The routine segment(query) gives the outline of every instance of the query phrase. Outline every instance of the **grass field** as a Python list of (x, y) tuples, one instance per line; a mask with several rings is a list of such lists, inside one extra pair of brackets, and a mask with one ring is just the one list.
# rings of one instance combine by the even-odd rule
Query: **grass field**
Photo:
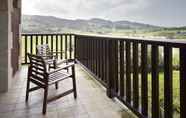
[[(173, 71), (173, 78), (172, 82), (173, 80), (172, 86), (173, 84), (173, 104), (174, 116), (177, 117), (179, 116), (180, 108), (180, 99), (179, 92), (180, 94), (179, 90), (180, 86), (179, 71)], [(161, 110), (162, 112), (164, 108), (164, 97), (167, 97), (165, 96), (164, 95), (164, 74), (165, 73), (161, 72), (159, 74), (159, 98)], [(152, 94), (151, 90), (152, 90), (151, 84), (152, 80), (151, 78), (151, 74), (148, 74), (148, 89), (149, 87), (148, 93), (149, 99), (149, 103), (151, 103), (151, 92)], [(151, 108), (151, 105), (149, 105), (149, 108)]]

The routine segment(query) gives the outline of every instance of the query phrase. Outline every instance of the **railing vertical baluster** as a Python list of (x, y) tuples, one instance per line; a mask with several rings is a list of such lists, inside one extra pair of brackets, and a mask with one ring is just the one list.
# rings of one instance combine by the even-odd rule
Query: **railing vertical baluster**
[(90, 43), (90, 61), (91, 69), (90, 69), (93, 73), (93, 45), (92, 44), (93, 40), (91, 38)]
[(72, 59), (72, 35), (70, 35), (69, 44), (69, 52), (70, 54), (69, 53), (70, 57), (68, 58)]
[(107, 51), (106, 44), (106, 40), (104, 40), (104, 51), (103, 49), (104, 53), (103, 51), (104, 55), (104, 60), (103, 58), (104, 66), (104, 83), (106, 83), (107, 79), (107, 60), (106, 62), (107, 58), (107, 57), (106, 53), (107, 55), (106, 49)]
[(93, 73), (95, 73), (95, 42), (94, 38), (92, 44), (93, 50), (92, 48), (93, 58)]
[(172, 81), (172, 48), (167, 46), (164, 49), (164, 107), (165, 113), (164, 113), (165, 118), (173, 118), (173, 98), (172, 100), (173, 96), (173, 92), (172, 88), (173, 90)]
[(152, 45), (152, 118), (159, 118), (160, 115), (159, 110), (159, 84), (158, 69), (158, 46), (154, 45)]
[(110, 54), (109, 49), (109, 40), (106, 40), (106, 61), (105, 59), (106, 63), (106, 85), (108, 84), (108, 79), (107, 78), (109, 78), (109, 58)]
[[(63, 59), (63, 35), (60, 35), (60, 49), (61, 55), (60, 53), (60, 58)], [(76, 49), (77, 49), (77, 48), (76, 47)]]
[(59, 55), (57, 54), (59, 54), (58, 51), (58, 35), (55, 35), (56, 41), (56, 51), (57, 59)]
[(98, 74), (98, 40), (96, 38), (95, 43), (95, 53), (96, 57), (95, 55), (96, 65), (95, 63), (96, 67), (96, 72), (95, 72), (97, 76)]
[(122, 41), (120, 41), (120, 95), (123, 99), (125, 93), (124, 88), (124, 42)]
[(126, 100), (130, 105), (131, 101), (131, 43), (130, 42), (126, 42)]
[(33, 35), (31, 35), (30, 38), (30, 53), (33, 54)]
[(44, 35), (41, 34), (41, 44), (43, 44), (43, 41)]
[(36, 47), (38, 44), (38, 35), (36, 35)]
[(105, 68), (105, 64), (104, 61), (105, 63), (104, 56), (105, 56), (104, 53), (105, 48), (104, 45), (104, 40), (106, 39), (102, 40), (102, 47), (101, 45), (102, 49), (103, 50), (99, 50), (102, 52), (102, 79), (104, 83), (105, 79), (105, 69), (104, 66)]
[(67, 56), (68, 52), (67, 54), (67, 50), (68, 46), (67, 48), (68, 44), (67, 42), (68, 40), (68, 35), (65, 35), (65, 59), (69, 58)]
[(141, 97), (142, 95), (141, 101), (142, 109), (142, 113), (144, 116), (148, 116), (148, 79), (147, 81), (148, 77), (148, 71), (147, 64), (148, 66), (147, 61), (147, 44), (143, 43), (141, 45)]
[(102, 41), (98, 40), (98, 76), (100, 79), (101, 75), (101, 60), (100, 62), (101, 58), (101, 51), (100, 53), (101, 47), (101, 42)]
[(28, 37), (29, 36), (25, 35), (25, 55), (24, 53), (25, 60), (25, 64), (29, 63), (27, 61), (27, 43)]
[(48, 35), (46, 35), (46, 43), (47, 45), (49, 41), (48, 40)]
[(138, 52), (139, 54), (138, 49), (138, 43), (134, 42), (133, 43), (133, 100), (134, 104), (133, 104), (135, 109), (138, 109), (139, 107), (139, 78), (138, 73), (139, 75), (138, 60), (139, 59)]
[(183, 48), (180, 48), (180, 118), (186, 118), (186, 49), (185, 47), (181, 47)]
[(114, 97), (113, 93), (113, 89), (114, 77), (114, 72), (113, 74), (114, 70), (114, 66), (113, 68), (114, 60), (113, 62), (114, 58), (114, 55), (115, 57), (114, 52), (114, 46), (113, 48), (114, 41), (113, 40), (109, 40), (108, 48), (109, 50), (109, 57), (108, 61), (109, 65), (108, 63), (109, 68), (108, 66), (109, 70), (109, 77), (106, 79), (108, 79), (107, 82), (107, 95), (109, 98), (113, 98)]
[(114, 55), (115, 53), (114, 58), (115, 56), (114, 60), (114, 64), (115, 72), (114, 70), (115, 79), (114, 77), (115, 81), (115, 92), (118, 93), (119, 86), (118, 85), (119, 81), (118, 83), (118, 40), (115, 40), (114, 43), (113, 47), (114, 45)]
[(53, 35), (51, 35), (51, 52), (53, 52), (53, 43), (54, 39)]

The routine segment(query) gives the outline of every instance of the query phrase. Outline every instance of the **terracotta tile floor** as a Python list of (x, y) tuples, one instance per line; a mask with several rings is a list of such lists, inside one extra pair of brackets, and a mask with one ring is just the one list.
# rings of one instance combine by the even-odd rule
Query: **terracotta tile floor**
[[(25, 103), (25, 95), (26, 81), (27, 67), (23, 66), (20, 73), (21, 73), (19, 78), (12, 81), (12, 88), (9, 92), (0, 94), (0, 118), (134, 118), (134, 116), (125, 108), (120, 105), (115, 101), (110, 99), (106, 96), (105, 89), (88, 75), (88, 74), (79, 67), (79, 65), (76, 65), (76, 71), (77, 91), (78, 97), (75, 101), (72, 94), (57, 100), (48, 104), (47, 114), (42, 116), (42, 109), (43, 91), (42, 89), (31, 93), (30, 95), (28, 104)], [(65, 80), (60, 82), (58, 90), (55, 89), (55, 86), (50, 86), (49, 95), (52, 96), (68, 89), (72, 87), (70, 80)]]

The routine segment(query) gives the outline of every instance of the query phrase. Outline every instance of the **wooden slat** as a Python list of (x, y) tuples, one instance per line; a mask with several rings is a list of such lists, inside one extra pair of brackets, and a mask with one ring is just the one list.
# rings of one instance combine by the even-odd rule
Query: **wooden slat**
[(141, 97), (142, 95), (141, 101), (142, 109), (142, 113), (144, 116), (148, 116), (148, 79), (147, 81), (148, 77), (148, 70), (147, 66), (148, 68), (147, 57), (147, 44), (143, 43), (141, 45)]
[(58, 35), (55, 35), (56, 43), (56, 53), (58, 59), (58, 54), (60, 53), (57, 53), (58, 51)]
[(120, 95), (123, 99), (125, 93), (124, 88), (124, 41), (120, 41)]
[(186, 118), (186, 48), (184, 47), (185, 48), (180, 48), (180, 118)]
[(44, 36), (43, 35), (39, 36), (41, 37), (41, 45), (42, 45), (44, 41), (43, 42), (44, 38), (43, 40)]
[(72, 59), (72, 35), (70, 35), (69, 44), (69, 52), (70, 54), (69, 53), (70, 57), (68, 58)]
[(165, 118), (173, 118), (173, 88), (172, 83), (173, 85), (172, 80), (172, 48), (167, 46), (164, 49), (164, 108), (165, 112), (164, 114)]
[(109, 98), (113, 98), (114, 97), (113, 90), (114, 85), (113, 87), (114, 81), (114, 72), (115, 68), (113, 67), (114, 63), (114, 49), (113, 44), (114, 46), (114, 41), (113, 40), (109, 40), (108, 45), (109, 56), (108, 60), (108, 64), (109, 68), (108, 66), (109, 71), (108, 69), (109, 77), (107, 79), (107, 95)]
[(114, 58), (115, 56), (114, 62), (115, 60), (114, 64), (115, 66), (114, 65), (115, 71), (114, 73), (115, 77), (115, 92), (118, 93), (119, 86), (117, 85), (119, 85), (118, 76), (118, 40), (115, 40), (114, 43), (114, 55), (115, 53)]
[(139, 75), (138, 62), (138, 57), (139, 59), (138, 52), (139, 54), (138, 49), (138, 43), (135, 43), (134, 41), (133, 46), (133, 103), (134, 101), (133, 105), (135, 109), (138, 109), (139, 107), (139, 78), (138, 73)]
[(30, 39), (30, 53), (33, 54), (33, 36), (31, 34)]
[(158, 69), (158, 46), (154, 45), (152, 45), (152, 118), (159, 118), (160, 113), (159, 112), (159, 84)]
[(35, 50), (37, 54), (37, 50), (38, 40), (38, 36), (35, 36)]
[(131, 101), (131, 43), (130, 42), (126, 42), (126, 100), (130, 105)]
[(101, 75), (101, 60), (100, 62), (101, 56), (101, 51), (100, 53), (101, 47), (101, 43), (100, 42), (102, 41), (98, 40), (98, 76), (100, 79)]
[(27, 44), (28, 36), (26, 34), (25, 39), (25, 51), (24, 56), (26, 65), (28, 63), (27, 58)]
[(53, 45), (54, 39), (53, 35), (51, 35), (51, 52), (53, 52)]
[(49, 42), (49, 37), (50, 36), (46, 35), (46, 44), (50, 43)]
[(68, 44), (67, 41), (69, 40), (67, 39), (68, 37), (69, 36), (65, 35), (65, 59), (67, 59), (67, 50), (68, 46), (67, 48)]
[(63, 35), (60, 35), (61, 44), (60, 45), (61, 54), (60, 58), (63, 59)]

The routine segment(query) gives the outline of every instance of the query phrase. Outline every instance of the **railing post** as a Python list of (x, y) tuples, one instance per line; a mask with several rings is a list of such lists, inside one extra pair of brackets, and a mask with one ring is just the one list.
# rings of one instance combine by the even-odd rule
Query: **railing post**
[(107, 59), (108, 57), (108, 65), (109, 63), (108, 67), (108, 71), (109, 75), (107, 79), (107, 95), (109, 98), (113, 98), (114, 97), (113, 92), (112, 88), (113, 90), (114, 77), (114, 72), (113, 74), (114, 69), (113, 64), (114, 66), (114, 45), (113, 47), (114, 41), (113, 40), (109, 40), (108, 43), (108, 49), (107, 49), (109, 52)]
[(184, 47), (185, 48), (180, 48), (180, 118), (185, 118), (186, 116), (186, 48)]

